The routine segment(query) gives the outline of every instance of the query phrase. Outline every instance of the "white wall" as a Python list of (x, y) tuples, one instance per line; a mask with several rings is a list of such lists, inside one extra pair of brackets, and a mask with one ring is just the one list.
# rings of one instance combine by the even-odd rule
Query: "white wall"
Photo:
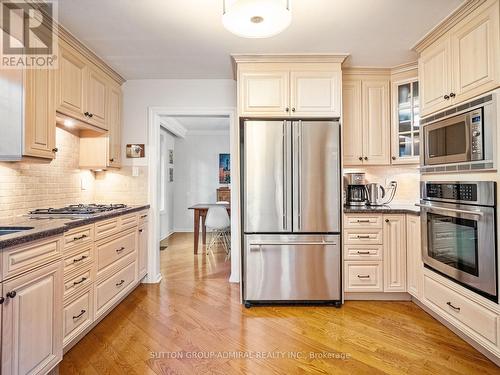
[(229, 131), (223, 131), (199, 133), (191, 134), (189, 131), (185, 138), (175, 138), (175, 145), (174, 199), (174, 220), (175, 226), (174, 231), (193, 231), (193, 213), (187, 208), (198, 203), (212, 203), (216, 202), (216, 189), (220, 187), (218, 173), (219, 153), (230, 153), (230, 136)]
[[(162, 176), (163, 177), (164, 191), (161, 191), (161, 184), (159, 188), (164, 200), (164, 211), (160, 210), (160, 238), (164, 239), (174, 232), (174, 182), (170, 182), (169, 177), (169, 169), (174, 167), (174, 165), (169, 163), (169, 150), (174, 150), (174, 156), (175, 154), (175, 136), (166, 130), (162, 128), (160, 136), (163, 138), (163, 143), (160, 141), (161, 149), (161, 157), (164, 158)], [(175, 164), (175, 157), (174, 162)]]
[[(147, 120), (149, 107), (164, 107), (191, 108), (195, 107), (204, 108), (236, 107), (236, 81), (227, 79), (214, 79), (199, 80), (177, 79), (167, 79), (163, 80), (128, 80), (123, 86), (124, 105), (123, 144), (134, 143), (146, 143), (146, 154), (148, 150)], [(127, 159), (123, 150), (124, 165), (147, 165), (147, 158), (137, 159)]]

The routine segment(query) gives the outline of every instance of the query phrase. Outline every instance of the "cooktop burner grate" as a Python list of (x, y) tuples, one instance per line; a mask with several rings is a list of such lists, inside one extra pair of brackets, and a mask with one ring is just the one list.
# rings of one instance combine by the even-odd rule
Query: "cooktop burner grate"
[(88, 215), (110, 211), (128, 207), (124, 204), (108, 204), (110, 205), (102, 204), (77, 204), (59, 208), (49, 208), (37, 209), (29, 212), (30, 215)]

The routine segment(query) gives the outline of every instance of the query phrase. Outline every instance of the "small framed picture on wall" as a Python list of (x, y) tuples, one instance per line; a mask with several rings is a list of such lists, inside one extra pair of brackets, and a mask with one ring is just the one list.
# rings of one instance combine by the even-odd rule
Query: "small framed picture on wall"
[(230, 184), (231, 181), (230, 176), (230, 154), (219, 154), (219, 183), (222, 184)]

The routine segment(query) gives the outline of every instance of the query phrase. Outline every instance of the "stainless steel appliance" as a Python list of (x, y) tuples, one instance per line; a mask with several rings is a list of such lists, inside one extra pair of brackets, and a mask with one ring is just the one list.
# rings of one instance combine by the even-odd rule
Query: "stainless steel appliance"
[(366, 182), (364, 173), (349, 173), (345, 175), (346, 179), (346, 194), (347, 192), (346, 204), (349, 206), (364, 206), (367, 201), (367, 192), (365, 186)]
[(115, 210), (124, 208), (128, 207), (124, 204), (74, 204), (76, 205), (71, 205), (60, 208), (51, 208), (37, 209), (29, 212), (30, 217), (43, 219), (48, 218), (80, 218), (98, 214), (101, 213)]
[(488, 298), (497, 302), (498, 293), (497, 287), (496, 232), (496, 182), (421, 182), (421, 200), (422, 246), (424, 264), (433, 269)]
[(395, 195), (397, 187), (397, 181), (391, 181), (390, 185), (384, 188), (383, 186), (377, 183), (371, 183), (364, 185), (367, 193), (367, 205), (372, 206), (380, 206), (389, 204), (393, 199)]
[(440, 113), (427, 117), (421, 120), (423, 127), (423, 154), (421, 158), (422, 172), (449, 172), (492, 169), (496, 167), (496, 128), (498, 124), (499, 112), (498, 100), (499, 90)]
[(246, 306), (261, 302), (325, 302), (340, 305), (341, 298), (340, 227), (341, 218), (340, 175), (340, 129), (338, 121), (302, 120), (248, 120), (241, 121), (243, 176), (242, 190), (243, 244), (243, 294)]

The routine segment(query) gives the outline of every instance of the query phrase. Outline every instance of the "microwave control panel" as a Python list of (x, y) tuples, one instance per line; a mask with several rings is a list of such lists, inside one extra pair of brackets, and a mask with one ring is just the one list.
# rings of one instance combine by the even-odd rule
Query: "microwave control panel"
[(436, 184), (428, 183), (426, 186), (427, 197), (430, 198), (445, 199), (449, 200), (464, 201), (475, 202), (477, 199), (477, 184)]
[(482, 110), (480, 109), (469, 113), (471, 126), (470, 127), (471, 151), (471, 161), (483, 160), (483, 133)]

